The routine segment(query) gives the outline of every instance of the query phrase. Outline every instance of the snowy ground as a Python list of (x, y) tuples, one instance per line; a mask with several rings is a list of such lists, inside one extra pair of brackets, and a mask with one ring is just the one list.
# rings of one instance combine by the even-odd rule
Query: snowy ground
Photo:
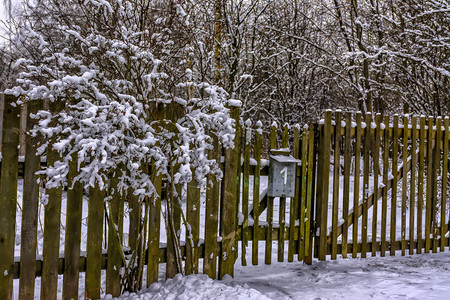
[(143, 291), (137, 295), (124, 295), (118, 299), (230, 299), (356, 299), (450, 299), (450, 253), (427, 254), (410, 256), (378, 257), (363, 259), (340, 259), (333, 261), (320, 262), (315, 260), (311, 266), (297, 262), (291, 263), (275, 263), (269, 266), (262, 265), (256, 266), (236, 267), (235, 278), (227, 278), (223, 281), (214, 281), (202, 275), (193, 275), (183, 278), (178, 276), (174, 279), (152, 285), (149, 289)]

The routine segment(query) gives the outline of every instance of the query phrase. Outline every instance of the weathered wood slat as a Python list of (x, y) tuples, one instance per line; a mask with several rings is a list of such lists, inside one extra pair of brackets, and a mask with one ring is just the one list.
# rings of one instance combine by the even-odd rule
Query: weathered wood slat
[(248, 245), (248, 224), (249, 200), (250, 168), (250, 147), (252, 136), (251, 123), (249, 119), (246, 123), (244, 143), (244, 151), (243, 174), (242, 205), (242, 210), (243, 218), (242, 229), (243, 237), (242, 235), (241, 252), (241, 265), (246, 266), (247, 265), (246, 256), (246, 248)]
[[(208, 275), (211, 278), (215, 279), (217, 274), (216, 265), (218, 250), (216, 247), (218, 234), (219, 216), (219, 206), (220, 184), (216, 179), (215, 175), (209, 175), (207, 178), (206, 203), (205, 214), (205, 256), (203, 264), (203, 273)], [(216, 162), (220, 162), (221, 150), (217, 136), (213, 134), (213, 149), (210, 150), (210, 154), (211, 158), (216, 160)]]
[[(294, 252), (298, 253), (298, 259), (303, 260), (304, 251), (297, 251), (300, 249), (304, 250), (304, 221), (302, 221), (302, 217), (304, 220), (304, 201), (303, 204), (303, 209), (299, 204), (301, 197), (300, 198), (301, 190), (301, 167), (297, 165), (295, 176), (295, 196), (290, 199), (289, 228), (288, 260), (288, 262), (292, 262), (294, 259)], [(300, 158), (300, 128), (297, 124), (294, 128), (293, 153), (293, 156), (298, 159)], [(296, 245), (294, 238), (295, 232), (295, 228), (294, 224), (299, 218), (299, 240), (297, 250)]]
[(308, 138), (307, 171), (307, 187), (306, 200), (305, 223), (305, 250), (304, 263), (311, 265), (313, 256), (312, 249), (312, 242), (313, 244), (311, 229), (311, 224), (313, 223), (314, 207), (312, 202), (312, 198), (314, 193), (314, 182), (313, 178), (315, 178), (315, 135), (314, 128), (311, 128), (308, 133)]
[(189, 226), (186, 230), (186, 254), (185, 273), (186, 275), (193, 274), (198, 274), (198, 247), (200, 228), (200, 185), (194, 177), (193, 180), (187, 184), (187, 200), (186, 219)]
[(108, 222), (108, 233), (107, 250), (108, 256), (106, 274), (106, 293), (116, 297), (120, 296), (121, 289), (120, 284), (120, 270), (123, 265), (122, 258), (123, 228), (124, 198), (120, 193), (118, 189), (119, 179), (123, 170), (118, 169), (114, 172), (110, 180), (110, 194), (112, 197), (109, 203)]
[(261, 130), (262, 124), (261, 122), (257, 122), (256, 126), (254, 150), (254, 157), (256, 161), (256, 166), (253, 181), (253, 205), (252, 214), (254, 222), (253, 225), (253, 231), (252, 252), (252, 265), (258, 265), (258, 257), (259, 255), (258, 250), (259, 248), (257, 236), (259, 232), (259, 223), (260, 207), (259, 202), (260, 180), (261, 158), (261, 147), (262, 139), (261, 141), (262, 128)]
[(350, 133), (351, 127), (351, 113), (347, 111), (345, 118), (345, 128), (344, 151), (344, 171), (343, 194), (343, 198), (342, 219), (344, 220), (342, 232), (342, 241), (343, 249), (342, 253), (343, 259), (347, 257), (348, 230), (349, 224), (348, 220), (349, 212), (350, 188), (350, 179), (351, 157), (351, 137)]
[[(390, 240), (392, 246), (392, 241), (396, 241), (396, 226), (397, 196), (398, 170), (397, 165), (398, 167), (398, 154), (399, 140), (398, 142), (399, 137), (398, 133), (399, 121), (399, 116), (395, 114), (393, 122), (393, 143), (392, 164), (392, 168), (393, 184), (391, 192), (391, 209), (390, 213), (391, 219), (390, 217), (391, 222), (390, 227)], [(395, 256), (395, 249), (391, 246), (390, 253), (391, 256)]]
[(299, 224), (299, 228), (298, 259), (299, 261), (303, 260), (305, 256), (306, 246), (306, 237), (309, 236), (309, 232), (306, 231), (306, 225), (309, 220), (306, 220), (307, 197), (308, 173), (307, 174), (308, 166), (308, 154), (309, 136), (309, 132), (308, 128), (304, 128), (302, 135), (302, 139), (301, 148), (302, 146), (301, 155), (301, 190), (300, 201)]
[(433, 180), (432, 176), (433, 172), (433, 137), (432, 139), (433, 118), (429, 116), (428, 120), (427, 139), (427, 156), (426, 189), (426, 202), (425, 233), (425, 253), (429, 253), (432, 247), (431, 242), (431, 238), (432, 230), (431, 232), (433, 207), (432, 203), (433, 197), (432, 198)]
[[(334, 156), (333, 179), (333, 191), (332, 222), (332, 246), (331, 259), (337, 259), (337, 231), (338, 223), (339, 215), (338, 217), (339, 209), (339, 190), (340, 168), (340, 156), (341, 130), (336, 130), (334, 137)], [(335, 116), (335, 120), (336, 126), (340, 126), (341, 122), (342, 115), (341, 111), (336, 111)]]
[(160, 256), (159, 254), (160, 238), (160, 232), (161, 210), (162, 186), (162, 175), (158, 174), (154, 164), (152, 164), (152, 168), (151, 179), (155, 188), (155, 192), (150, 200), (149, 224), (148, 226), (149, 230), (148, 241), (148, 254), (147, 277), (147, 288), (153, 283), (158, 281)]
[[(387, 201), (388, 189), (386, 188), (382, 191), (382, 204), (381, 227), (381, 245), (380, 256), (383, 257), (385, 256), (385, 251), (387, 251), (387, 245), (386, 241), (387, 231)], [(387, 187), (389, 180), (388, 176), (389, 166), (389, 132), (385, 130), (383, 140), (383, 183), (385, 187)], [(389, 116), (384, 117), (384, 125), (389, 124)]]
[(436, 128), (434, 142), (433, 160), (432, 175), (432, 230), (433, 237), (432, 250), (433, 253), (437, 253), (438, 244), (439, 228), (439, 219), (440, 219), (438, 214), (439, 210), (438, 206), (440, 205), (438, 197), (438, 175), (440, 172), (441, 150), (442, 130), (442, 118), (437, 116), (436, 123)]
[(418, 160), (419, 158), (418, 179), (418, 189), (417, 226), (417, 252), (418, 254), (422, 253), (423, 245), (423, 217), (424, 195), (424, 185), (425, 163), (425, 144), (426, 134), (425, 123), (426, 121), (423, 115), (420, 119), (419, 153)]
[(74, 179), (78, 174), (78, 158), (77, 154), (73, 154), (72, 159), (69, 163), (67, 202), (65, 236), (65, 264), (63, 280), (63, 299), (77, 299), (78, 295), (79, 270), (80, 253), (82, 212), (83, 198), (83, 188), (80, 182), (74, 183)]
[(320, 227), (319, 246), (319, 260), (326, 260), (327, 228), (328, 204), (329, 181), (331, 146), (331, 135), (330, 131), (332, 115), (332, 111), (326, 111), (324, 123), (322, 129), (320, 130), (321, 138), (321, 144), (319, 145), (318, 172), (317, 176), (323, 180), (318, 180), (317, 193), (316, 199), (317, 203), (320, 203), (320, 219), (317, 221)]
[[(360, 135), (361, 129), (361, 113), (356, 113), (356, 131), (355, 154), (355, 167), (354, 178), (353, 201), (353, 211), (359, 206), (360, 191), (359, 193), (360, 179), (360, 170), (361, 148), (361, 133)], [(353, 216), (353, 220), (352, 243), (358, 243), (358, 220), (359, 216), (354, 213)], [(356, 247), (352, 253), (352, 259), (357, 257)]]
[[(449, 147), (449, 134), (450, 136), (449, 123), (450, 125), (449, 117), (445, 117), (444, 122), (444, 136), (442, 150), (443, 148), (442, 165), (442, 172), (441, 195), (441, 236), (445, 236), (448, 231), (448, 224), (446, 223), (447, 203), (448, 205), (447, 196), (448, 171)], [(446, 240), (441, 238), (440, 251), (443, 252), (446, 246), (448, 246), (445, 242)], [(450, 217), (449, 220), (450, 223)]]
[[(58, 283), (58, 262), (60, 246), (60, 235), (61, 221), (62, 187), (52, 188), (53, 189), (46, 188), (46, 193), (48, 196), (48, 201), (45, 206), (44, 221), (43, 254), (43, 265), (41, 283), (41, 299), (57, 299)], [(58, 152), (52, 149), (48, 149), (47, 154), (47, 161), (50, 166), (54, 165), (56, 161), (62, 160)], [(57, 102), (49, 104), (51, 112), (59, 111), (64, 102)], [(53, 138), (50, 144), (51, 146), (56, 140)], [(30, 114), (34, 110), (31, 106), (27, 107), (31, 109)], [(29, 152), (27, 149), (26, 153), (27, 157)], [(27, 123), (32, 122), (30, 119)]]
[(86, 260), (85, 295), (86, 293), (86, 298), (95, 299), (100, 298), (101, 292), (101, 280), (102, 258), (102, 242), (103, 230), (104, 208), (104, 191), (100, 190), (97, 183), (94, 187), (90, 187), (89, 190), (88, 213), (87, 228)]
[[(286, 202), (286, 197), (280, 197), (279, 200), (279, 217), (278, 219), (280, 233), (285, 231)], [(284, 254), (285, 244), (284, 235), (280, 234), (279, 235), (277, 253), (277, 258), (278, 262), (283, 262), (284, 260)], [(285, 124), (282, 135), (282, 143), (281, 147), (284, 148), (288, 148), (289, 136), (289, 128), (288, 124)]]
[[(381, 193), (379, 190), (379, 184), (380, 162), (380, 154), (381, 124), (381, 114), (377, 114), (375, 117), (376, 129), (375, 129), (373, 146), (372, 150), (373, 164), (373, 172), (374, 180), (373, 189), (374, 193), (373, 194), (374, 198), (372, 212), (372, 243), (376, 243), (377, 237), (378, 208), (378, 200), (380, 197)], [(375, 248), (372, 248), (372, 257), (376, 256)]]
[[(238, 145), (240, 142), (239, 136), (236, 136), (234, 143), (234, 149), (229, 148), (225, 150), (225, 161), (230, 162), (225, 165), (225, 170), (223, 186), (223, 200), (221, 203), (221, 231), (222, 243), (221, 254), (219, 258), (219, 278), (221, 279), (227, 274), (233, 277), (234, 273), (234, 266), (237, 248), (235, 247), (236, 235), (237, 199), (237, 193), (240, 180), (237, 174), (240, 163), (240, 154), (238, 151)], [(240, 107), (230, 107), (230, 116), (235, 120), (236, 127), (239, 127)]]
[(9, 95), (4, 95), (4, 106), (2, 136), (2, 159), (0, 187), (0, 260), (0, 270), (3, 270), (0, 279), (0, 299), (10, 300), (13, 296), (13, 275), (16, 216), (17, 188), (18, 152), (20, 124), (18, 116), (20, 112), (19, 106), (15, 105), (16, 98)]
[(369, 204), (368, 206), (369, 190), (369, 186), (370, 164), (369, 157), (371, 145), (371, 131), (370, 131), (372, 119), (372, 114), (368, 112), (365, 116), (365, 122), (366, 126), (364, 132), (363, 155), (363, 206), (361, 236), (361, 258), (366, 258), (367, 249), (366, 244), (367, 246), (368, 220), (368, 212)]
[[(273, 224), (273, 205), (274, 197), (267, 197), (267, 202), (266, 219), (267, 225), (266, 229), (269, 233), (272, 232)], [(267, 233), (266, 236), (267, 238), (265, 244), (265, 264), (271, 264), (272, 252), (272, 235)], [(269, 140), (270, 149), (277, 149), (277, 130), (276, 123), (272, 124)]]
[[(38, 177), (35, 173), (40, 169), (40, 157), (37, 156), (36, 151), (39, 146), (39, 137), (33, 137), (26, 133), (25, 140), (25, 152), (26, 150), (23, 194), (22, 215), (21, 238), (21, 264), (21, 268), (28, 271), (21, 274), (19, 284), (19, 295), (20, 299), (34, 299), (35, 279), (35, 267), (37, 240), (38, 207), (39, 203), (39, 188)], [(38, 110), (42, 108), (42, 101), (27, 102), (28, 114), (26, 119), (27, 123), (27, 127), (26, 131), (30, 130), (37, 123), (36, 119), (30, 117), (30, 114), (36, 114)], [(59, 235), (51, 237), (47, 235), (47, 243), (49, 237), (59, 239)], [(53, 202), (56, 195), (50, 192)], [(45, 276), (45, 280), (48, 282), (48, 276)], [(50, 155), (52, 161), (55, 157)], [(45, 270), (48, 271), (47, 265)], [(49, 274), (47, 272), (43, 275)]]
[(412, 166), (410, 174), (410, 194), (409, 198), (410, 202), (409, 205), (410, 209), (409, 228), (409, 236), (410, 244), (409, 253), (410, 255), (414, 253), (415, 245), (414, 239), (415, 233), (415, 225), (416, 193), (416, 179), (417, 157), (417, 117), (413, 116), (411, 119), (412, 134), (411, 139), (411, 160)]
[[(406, 221), (407, 199), (408, 177), (408, 173), (407, 168), (404, 167), (403, 170), (402, 188), (401, 217), (401, 238), (402, 244), (401, 255), (404, 256), (406, 252)], [(407, 165), (408, 151), (408, 139), (407, 132), (405, 129), (402, 139), (402, 159), (403, 165)], [(403, 124), (404, 128), (408, 128), (408, 117), (403, 117)]]

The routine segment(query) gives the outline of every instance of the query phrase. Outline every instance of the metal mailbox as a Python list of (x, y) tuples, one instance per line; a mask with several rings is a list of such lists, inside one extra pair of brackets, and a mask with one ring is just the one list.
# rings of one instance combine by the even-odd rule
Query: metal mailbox
[(288, 150), (284, 149), (277, 150), (271, 150), (270, 159), (269, 170), (268, 193), (269, 197), (295, 197), (295, 186), (296, 168), (299, 163), (301, 163), (301, 160), (295, 158), (290, 155)]

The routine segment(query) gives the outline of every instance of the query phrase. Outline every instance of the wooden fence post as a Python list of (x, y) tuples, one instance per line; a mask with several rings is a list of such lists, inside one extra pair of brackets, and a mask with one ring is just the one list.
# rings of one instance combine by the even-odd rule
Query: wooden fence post
[(317, 196), (316, 194), (317, 203), (320, 203), (319, 213), (320, 219), (318, 223), (320, 227), (319, 246), (319, 260), (325, 260), (327, 251), (327, 224), (328, 202), (329, 180), (331, 148), (332, 111), (328, 110), (325, 113), (325, 117), (324, 122), (320, 131), (319, 152), (317, 172)]
[[(239, 178), (237, 175), (238, 169), (240, 172), (240, 160), (239, 145), (240, 141), (238, 133), (234, 141), (234, 148), (229, 148), (225, 150), (225, 157), (224, 192), (224, 196), (221, 205), (221, 235), (222, 241), (221, 254), (219, 258), (219, 278), (222, 279), (226, 274), (233, 276), (234, 274), (234, 264), (237, 250), (235, 246), (236, 234), (237, 208), (237, 194), (239, 182)], [(236, 132), (238, 131), (240, 114), (240, 104), (233, 102), (235, 105), (230, 107), (230, 115), (235, 121)]]
[(17, 191), (18, 165), (18, 156), (19, 134), (20, 129), (19, 118), (20, 108), (15, 104), (16, 98), (11, 95), (4, 95), (5, 102), (4, 107), (2, 135), (2, 158), (0, 188), (0, 278), (0, 299), (10, 300), (13, 296), (13, 277), (14, 255), (16, 216)]

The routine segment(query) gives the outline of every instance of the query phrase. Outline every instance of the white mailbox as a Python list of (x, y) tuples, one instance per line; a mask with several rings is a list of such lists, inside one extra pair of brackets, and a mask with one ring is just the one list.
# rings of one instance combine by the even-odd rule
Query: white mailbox
[(268, 192), (268, 197), (295, 197), (295, 186), (296, 168), (302, 161), (291, 156), (288, 149), (279, 149), (277, 150), (271, 150), (270, 159), (269, 169)]

